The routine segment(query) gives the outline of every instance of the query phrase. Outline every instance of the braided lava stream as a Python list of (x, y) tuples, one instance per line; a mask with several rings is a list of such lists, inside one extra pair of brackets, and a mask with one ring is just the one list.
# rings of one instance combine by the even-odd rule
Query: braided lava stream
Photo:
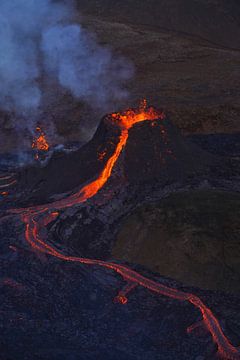
[[(65, 261), (76, 262), (83, 264), (96, 265), (112, 270), (120, 274), (127, 284), (118, 294), (114, 300), (122, 304), (128, 303), (127, 294), (137, 286), (141, 286), (156, 293), (182, 301), (188, 301), (201, 311), (202, 317), (202, 322), (211, 334), (213, 341), (217, 344), (219, 356), (225, 359), (232, 360), (240, 359), (240, 348), (233, 346), (224, 334), (219, 322), (210, 309), (195, 295), (178, 290), (149, 279), (126, 266), (110, 262), (99, 260), (65, 255), (46, 242), (46, 237), (42, 232), (45, 226), (52, 222), (57, 218), (59, 214), (58, 210), (82, 203), (95, 195), (105, 184), (111, 175), (112, 170), (128, 139), (128, 131), (132, 126), (138, 122), (147, 121), (160, 121), (166, 118), (164, 114), (148, 107), (145, 100), (138, 110), (129, 110), (121, 114), (117, 113), (112, 114), (112, 121), (120, 127), (121, 133), (114, 153), (108, 160), (104, 168), (96, 180), (90, 182), (74, 194), (50, 204), (40, 205), (33, 207), (9, 210), (11, 213), (20, 214), (22, 221), (26, 224), (25, 233), (25, 237), (28, 244), (36, 250), (58, 258)], [(191, 328), (195, 327), (192, 324)]]

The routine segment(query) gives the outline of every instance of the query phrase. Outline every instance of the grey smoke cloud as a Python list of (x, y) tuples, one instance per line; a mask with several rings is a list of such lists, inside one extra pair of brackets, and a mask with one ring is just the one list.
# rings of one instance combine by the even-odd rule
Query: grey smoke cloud
[(99, 108), (108, 106), (112, 101), (124, 99), (127, 95), (123, 85), (127, 79), (131, 77), (133, 71), (132, 66), (123, 59), (114, 56), (110, 50), (99, 45), (95, 39), (78, 24), (74, 22), (75, 10), (73, 2), (46, 0), (0, 0), (0, 108), (20, 114), (35, 113), (42, 106), (43, 91), (39, 79), (56, 81), (64, 88), (70, 91), (77, 98)]
[(89, 103), (98, 107), (105, 105), (113, 100), (121, 99), (127, 96), (126, 92), (121, 86), (123, 81), (128, 79), (131, 75), (132, 69), (123, 58), (114, 58), (111, 52), (106, 48), (100, 47), (90, 35), (78, 25), (74, 24), (66, 26), (58, 25), (48, 29), (43, 32), (41, 48), (45, 56), (44, 59), (45, 70), (51, 76), (56, 76), (62, 87), (70, 90), (75, 97), (82, 99)]

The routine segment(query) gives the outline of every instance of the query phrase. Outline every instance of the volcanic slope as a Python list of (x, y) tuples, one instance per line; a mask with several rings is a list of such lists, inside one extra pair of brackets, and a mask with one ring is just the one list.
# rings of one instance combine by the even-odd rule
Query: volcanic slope
[[(169, 119), (157, 119), (153, 121), (140, 122), (128, 130), (129, 136), (121, 158), (121, 165), (125, 180), (135, 183), (153, 181), (158, 181), (162, 183), (184, 181), (188, 178), (193, 178), (202, 174), (209, 174), (212, 168), (216, 168), (219, 163), (218, 159), (197, 147), (184, 138), (176, 128), (171, 123)], [(54, 199), (58, 195), (71, 191), (90, 180), (93, 180), (103, 169), (107, 162), (116, 150), (121, 137), (121, 130), (118, 124), (112, 120), (112, 116), (106, 116), (101, 122), (95, 134), (90, 142), (75, 152), (68, 154), (63, 153), (54, 155), (50, 161), (45, 167), (33, 166), (27, 167), (21, 171), (18, 176), (18, 187), (19, 191), (24, 193), (22, 205), (28, 205), (48, 202), (50, 198)]]

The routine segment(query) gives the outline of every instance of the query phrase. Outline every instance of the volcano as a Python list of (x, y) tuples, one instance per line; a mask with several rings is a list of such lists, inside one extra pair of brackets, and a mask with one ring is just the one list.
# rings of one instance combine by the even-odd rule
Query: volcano
[[(171, 183), (193, 177), (207, 172), (218, 165), (219, 161), (187, 140), (161, 111), (150, 108), (146, 104), (137, 109), (125, 111), (123, 116), (117, 113), (108, 115), (102, 119), (92, 140), (78, 150), (71, 153), (55, 153), (45, 167), (29, 166), (20, 171), (18, 175), (18, 192), (24, 192), (24, 200), (21, 205), (28, 205), (45, 203), (92, 181), (99, 176), (114, 155), (114, 166), (121, 163), (117, 168), (123, 175), (125, 181), (137, 184), (156, 181), (160, 184)], [(133, 120), (136, 114), (140, 117), (137, 121)], [(129, 118), (125, 123), (124, 117)]]
[[(163, 279), (158, 281), (153, 274), (149, 276), (139, 268), (112, 260), (109, 256), (114, 238), (121, 219), (141, 204), (154, 198), (161, 199), (171, 193), (206, 186), (206, 181), (213, 187), (219, 182), (227, 191), (232, 184), (226, 183), (225, 173), (216, 170), (224, 161), (200, 149), (184, 138), (162, 111), (149, 107), (145, 100), (139, 108), (111, 114), (103, 118), (92, 140), (82, 148), (71, 154), (56, 154), (45, 167), (32, 166), (24, 169), (16, 175), (17, 184), (11, 190), (16, 192), (14, 204), (18, 206), (13, 208), (13, 194), (6, 200), (7, 208), (4, 215), (3, 242), (8, 252), (15, 252), (16, 256), (8, 255), (4, 256), (4, 274), (8, 274), (10, 268), (12, 276), (4, 276), (3, 282), (4, 286), (21, 292), (20, 298), (26, 299), (25, 283), (33, 283), (34, 287), (40, 285), (34, 276), (40, 277), (49, 299), (49, 282), (58, 295), (67, 267), (62, 274), (61, 263), (68, 263), (74, 279), (75, 266), (81, 266), (80, 276), (86, 279), (86, 284), (81, 289), (81, 302), (75, 305), (74, 317), (89, 306), (84, 300), (94, 276), (105, 286), (114, 287), (113, 272), (117, 278), (115, 285), (121, 288), (113, 295), (111, 304), (128, 306), (130, 295), (143, 289), (160, 298), (164, 297), (170, 301), (182, 302), (189, 307), (192, 315), (191, 323), (184, 323), (185, 334), (192, 333), (196, 328), (203, 327), (216, 347), (214, 355), (233, 360), (240, 359), (239, 350), (230, 332), (226, 331), (198, 291)], [(35, 297), (30, 295), (33, 317), (46, 308), (41, 294)], [(34, 272), (26, 273), (23, 265), (19, 281), (13, 279), (19, 272), (18, 253)], [(99, 344), (96, 351), (87, 352), (88, 359), (102, 358), (106, 349)], [(55, 281), (52, 267), (49, 274), (46, 264), (49, 260), (54, 262), (53, 268), (57, 268), (61, 281)], [(171, 358), (172, 346), (165, 346), (162, 359)], [(8, 221), (15, 223), (17, 238), (13, 246), (11, 232), (15, 232)], [(179, 351), (174, 344), (178, 359), (186, 359), (186, 352)], [(106, 274), (91, 275), (95, 268), (105, 270)], [(195, 348), (191, 342), (191, 360), (196, 358)], [(35, 265), (32, 255), (29, 255), (29, 247), (39, 260)], [(75, 288), (71, 277), (68, 290), (70, 294)], [(185, 336), (177, 334), (175, 344), (180, 343)], [(57, 317), (59, 313), (68, 319), (65, 309), (56, 311)], [(201, 315), (200, 322), (193, 319), (194, 311)], [(47, 359), (59, 358), (51, 353), (47, 349)], [(24, 338), (29, 330), (28, 324), (21, 333)], [(88, 314), (92, 322), (96, 316), (103, 317), (94, 312), (94, 316)], [(203, 345), (200, 354), (209, 355)], [(24, 234), (25, 244), (23, 249), (22, 225), (24, 225)], [(15, 300), (8, 296), (7, 307)], [(68, 353), (64, 359), (69, 360), (72, 355)], [(64, 305), (68, 310), (69, 305), (64, 299)], [(45, 281), (44, 275), (48, 280), (53, 274), (53, 280)], [(150, 308), (156, 308), (149, 300)], [(109, 358), (115, 358), (116, 350)], [(156, 358), (155, 350), (150, 358)], [(81, 344), (85, 337), (80, 334)], [(4, 338), (9, 341), (8, 333)], [(95, 306), (94, 311), (101, 310)], [(126, 358), (125, 352), (121, 358)], [(24, 358), (29, 359), (29, 353)], [(190, 312), (183, 310), (186, 315)], [(71, 301), (76, 298), (70, 296)], [(109, 303), (107, 297), (104, 302)], [(43, 349), (41, 354), (45, 357)], [(32, 288), (32, 294), (36, 293)], [(99, 282), (97, 288), (99, 293)]]

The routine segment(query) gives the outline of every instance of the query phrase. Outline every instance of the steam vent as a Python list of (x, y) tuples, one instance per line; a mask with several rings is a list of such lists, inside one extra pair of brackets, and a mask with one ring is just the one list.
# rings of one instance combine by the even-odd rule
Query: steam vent
[(239, 81), (240, 47), (240, 0), (123, 0), (0, 0), (0, 360), (240, 360), (240, 100)]

